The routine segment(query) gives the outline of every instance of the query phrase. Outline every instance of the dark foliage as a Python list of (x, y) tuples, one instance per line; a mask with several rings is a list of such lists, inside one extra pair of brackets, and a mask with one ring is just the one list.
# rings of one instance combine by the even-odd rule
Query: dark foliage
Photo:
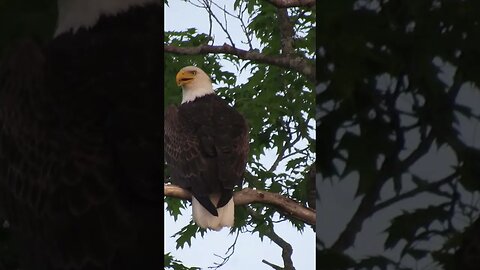
[[(459, 246), (458, 233), (478, 215), (478, 205), (466, 199), (480, 189), (480, 150), (474, 147), (475, 142), (467, 139), (473, 137), (463, 126), (478, 122), (478, 112), (466, 96), (478, 96), (480, 75), (480, 1), (435, 1), (429, 0), (407, 1), (399, 0), (351, 1), (322, 1), (318, 4), (317, 45), (318, 85), (317, 98), (317, 146), (319, 173), (323, 179), (351, 179), (352, 174), (358, 176), (356, 195), (361, 198), (360, 205), (336, 241), (330, 248), (338, 254), (344, 254), (347, 249), (355, 246), (355, 239), (366, 219), (373, 218), (383, 209), (428, 193), (437, 196), (442, 203), (405, 211), (391, 220), (391, 224), (386, 230), (388, 236), (384, 245), (385, 249), (400, 248), (401, 254), (399, 261), (377, 257), (368, 261), (356, 260), (361, 269), (372, 269), (376, 266), (385, 269), (388, 265), (402, 268), (405, 257), (416, 260), (425, 259), (446, 269), (456, 269), (452, 262), (453, 252)], [(448, 177), (422, 179), (413, 169), (421, 159), (435, 154), (439, 148), (448, 149), (456, 161)], [(417, 246), (435, 237), (443, 238), (443, 246), (423, 250)], [(387, 198), (379, 196), (382, 189), (390, 189), (391, 193)], [(339, 256), (344, 265), (352, 262)]]

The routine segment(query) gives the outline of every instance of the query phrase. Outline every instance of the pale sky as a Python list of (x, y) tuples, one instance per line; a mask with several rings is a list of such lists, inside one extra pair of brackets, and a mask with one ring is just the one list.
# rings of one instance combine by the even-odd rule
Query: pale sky
[[(166, 212), (165, 217), (165, 251), (170, 252), (187, 266), (196, 266), (206, 269), (221, 261), (216, 255), (224, 256), (228, 248), (235, 241), (235, 235), (229, 235), (227, 229), (217, 232), (207, 232), (204, 238), (198, 237), (192, 240), (192, 246), (179, 250), (175, 249), (175, 239), (170, 237), (191, 220), (191, 209), (189, 206), (176, 222)], [(263, 243), (256, 233), (252, 234), (247, 232), (240, 234), (237, 241), (234, 254), (222, 269), (274, 269), (261, 262), (263, 259), (283, 267), (283, 261), (281, 255), (281, 248), (265, 237)], [(300, 233), (288, 222), (276, 223), (274, 228), (277, 234), (292, 245), (293, 251), (292, 259), (296, 269), (303, 270), (315, 269), (315, 232), (307, 225), (304, 232)], [(169, 7), (165, 6), (165, 31), (184, 30), (188, 28), (197, 28), (198, 32), (209, 33), (209, 22), (207, 13), (203, 10), (183, 1), (169, 0)], [(227, 17), (229, 30), (232, 36), (239, 39), (243, 37), (239, 24)], [(214, 37), (215, 45), (221, 45), (228, 41), (225, 35), (216, 24), (212, 32)], [(221, 61), (225, 69), (237, 75), (240, 82), (246, 80), (246, 74), (241, 74), (227, 61)], [(234, 1), (214, 1), (220, 6), (232, 9)], [(238, 48), (249, 49), (239, 40), (234, 40)], [(270, 163), (273, 157), (266, 157), (264, 161)], [(259, 44), (254, 41), (254, 45)]]

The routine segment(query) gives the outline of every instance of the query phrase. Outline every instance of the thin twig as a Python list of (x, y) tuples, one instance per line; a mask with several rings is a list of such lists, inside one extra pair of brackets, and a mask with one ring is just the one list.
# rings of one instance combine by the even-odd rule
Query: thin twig
[(226, 26), (223, 25), (214, 13), (208, 0), (203, 0), (203, 6), (205, 10), (209, 13), (218, 24), (226, 35), (228, 39), (230, 42), (231, 46), (235, 47), (235, 45), (231, 36)]
[(298, 135), (296, 140), (292, 141), (292, 134), (289, 127), (290, 121), (289, 122), (285, 124), (284, 121), (280, 120), (282, 125), (281, 126), (281, 127), (286, 129), (288, 136), (287, 140), (285, 142), (282, 146), (277, 152), (278, 154), (276, 159), (268, 171), (268, 172), (272, 173), (277, 168), (279, 163), (286, 158), (285, 153), (287, 149), (291, 149), (300, 139), (300, 135), (299, 137)]
[(208, 36), (212, 37), (212, 45), (214, 41), (213, 40), (212, 33), (213, 25), (212, 14), (210, 13), (208, 13), (209, 17), (208, 15), (209, 21), (209, 32)]
[(215, 263), (215, 266), (211, 266), (207, 268), (213, 269), (217, 269), (221, 267), (226, 264), (234, 253), (235, 252), (235, 248), (240, 232), (240, 230), (237, 230), (236, 236), (234, 241), (230, 247), (229, 247), (225, 253), (226, 257), (223, 257), (219, 255), (215, 254), (214, 255), (222, 259), (222, 262), (220, 263)]
[[(243, 15), (246, 9), (247, 9), (247, 5), (246, 4), (243, 10), (242, 9), (240, 6), (239, 11), (238, 18), (241, 24), (241, 27), (247, 39), (247, 44), (249, 45), (249, 49), (252, 50), (253, 50), (253, 46), (252, 42), (251, 33), (248, 29), (244, 22), (243, 17)], [(244, 3), (240, 4), (243, 5), (243, 4)]]
[[(250, 36), (252, 35), (248, 33), (248, 31), (244, 21), (243, 20), (243, 15), (244, 13), (247, 8), (246, 4), (242, 10), (243, 2), (240, 5), (238, 9), (238, 15), (235, 15), (228, 11), (225, 7), (221, 7), (221, 6), (214, 2), (210, 2), (212, 4), (221, 10), (226, 14), (240, 21), (240, 25), (247, 39), (247, 43), (249, 46), (249, 50), (253, 50), (252, 40)], [(241, 42), (244, 43), (245, 45), (245, 42)]]
[(433, 191), (433, 190), (437, 189), (443, 185), (451, 182), (459, 175), (456, 173), (454, 173), (450, 175), (441, 180), (428, 184), (427, 185), (418, 187), (412, 190), (399, 195), (397, 195), (376, 205), (371, 211), (376, 212), (380, 210), (390, 206), (400, 201), (417, 195), (423, 192)]
[(263, 259), (262, 262), (276, 270), (283, 270), (285, 269), (281, 267), (272, 263), (268, 262), (267, 260)]

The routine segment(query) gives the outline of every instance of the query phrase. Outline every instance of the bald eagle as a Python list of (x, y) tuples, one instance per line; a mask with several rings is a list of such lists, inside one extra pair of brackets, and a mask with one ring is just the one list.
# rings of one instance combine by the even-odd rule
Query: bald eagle
[(163, 99), (161, 78), (163, 74), (161, 57), (162, 13), (162, 3), (158, 0), (58, 0), (58, 23), (54, 39), (43, 45), (31, 40), (19, 41), (2, 60), (0, 71), (0, 207), (9, 221), (22, 269), (58, 270), (69, 269), (157, 269), (161, 268), (162, 212), (163, 143), (162, 116)]
[(176, 76), (177, 85), (182, 87), (183, 96), (182, 103), (179, 107), (169, 106), (165, 113), (165, 158), (170, 169), (172, 182), (192, 192), (192, 206), (193, 218), (198, 226), (218, 231), (227, 226), (232, 227), (234, 223), (234, 214), (233, 189), (235, 185), (241, 186), (246, 165), (249, 148), (248, 126), (244, 117), (221, 98), (214, 93), (210, 77), (198, 67), (188, 66), (181, 69)]

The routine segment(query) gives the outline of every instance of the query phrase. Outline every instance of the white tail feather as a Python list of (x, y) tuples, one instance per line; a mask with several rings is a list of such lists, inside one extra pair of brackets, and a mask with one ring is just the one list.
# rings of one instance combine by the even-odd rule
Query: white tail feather
[[(204, 228), (208, 228), (217, 231), (221, 230), (224, 227), (232, 227), (234, 223), (234, 205), (233, 198), (223, 207), (217, 208), (218, 216), (214, 216), (206, 209), (202, 206), (196, 198), (192, 196), (192, 208), (193, 218), (195, 222), (198, 226)], [(215, 206), (218, 202), (219, 198), (219, 194), (210, 194), (210, 199)]]

